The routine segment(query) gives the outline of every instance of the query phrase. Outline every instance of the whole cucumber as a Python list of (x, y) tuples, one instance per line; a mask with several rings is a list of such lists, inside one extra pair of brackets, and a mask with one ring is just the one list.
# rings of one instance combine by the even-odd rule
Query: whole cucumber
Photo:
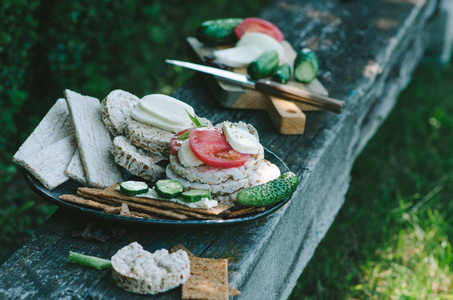
[(266, 77), (270, 75), (278, 68), (279, 64), (279, 56), (277, 50), (267, 50), (261, 54), (257, 59), (249, 64), (247, 68), (247, 72), (251, 78), (255, 80), (260, 79)]
[(246, 188), (238, 192), (237, 196), (237, 200), (241, 205), (249, 207), (256, 206), (263, 206), (280, 202), (293, 194), (297, 187), (299, 180), (296, 174), (292, 172), (286, 172), (275, 179), (266, 183), (252, 187)]
[(225, 45), (234, 43), (237, 41), (237, 37), (233, 29), (244, 20), (240, 18), (227, 18), (225, 19), (218, 19), (205, 21), (198, 26), (195, 31), (195, 37), (201, 42), (209, 46)]
[(290, 78), (291, 74), (291, 66), (290, 68), (289, 64), (282, 64), (282, 65), (278, 67), (272, 75), (271, 80), (284, 84), (286, 84)]

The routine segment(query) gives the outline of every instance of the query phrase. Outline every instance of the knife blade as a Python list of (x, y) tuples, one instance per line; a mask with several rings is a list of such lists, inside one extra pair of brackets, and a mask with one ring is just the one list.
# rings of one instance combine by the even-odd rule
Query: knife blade
[(279, 98), (289, 100), (297, 101), (327, 110), (338, 114), (342, 112), (346, 104), (344, 101), (320, 95), (314, 94), (305, 90), (288, 85), (282, 84), (268, 80), (262, 79), (255, 81), (251, 80), (248, 76), (241, 74), (216, 68), (198, 64), (176, 60), (166, 59), (165, 62), (171, 64), (213, 75), (217, 77), (259, 92)]

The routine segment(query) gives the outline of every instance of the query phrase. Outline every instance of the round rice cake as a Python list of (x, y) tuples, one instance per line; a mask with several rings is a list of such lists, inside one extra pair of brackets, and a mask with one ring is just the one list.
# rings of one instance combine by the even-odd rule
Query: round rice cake
[(186, 168), (180, 162), (177, 156), (173, 155), (170, 155), (170, 165), (175, 173), (189, 181), (211, 184), (219, 184), (229, 180), (227, 179), (240, 180), (249, 177), (256, 171), (264, 157), (264, 149), (261, 147), (258, 154), (251, 155), (244, 165), (238, 167), (228, 168), (213, 167), (205, 164), (199, 166)]
[(136, 105), (141, 100), (136, 96), (123, 90), (118, 89), (109, 93), (101, 102), (101, 107), (102, 119), (105, 125), (111, 134), (115, 136), (122, 135), (125, 127), (129, 120), (131, 119), (130, 114)]
[(163, 157), (138, 148), (133, 145), (123, 136), (117, 136), (113, 141), (111, 151), (114, 157), (115, 162), (133, 174), (146, 180), (155, 181), (164, 177), (165, 175), (165, 169), (157, 164), (156, 163), (165, 159)]
[(245, 178), (237, 180), (230, 178), (224, 182), (217, 184), (211, 184), (196, 182), (192, 182), (187, 180), (175, 173), (170, 164), (167, 165), (166, 172), (167, 178), (178, 181), (183, 185), (185, 189), (202, 189), (210, 191), (214, 195), (230, 195), (244, 188), (267, 182), (276, 178), (280, 175), (280, 171), (278, 167), (267, 160), (263, 159), (257, 169), (252, 174)]

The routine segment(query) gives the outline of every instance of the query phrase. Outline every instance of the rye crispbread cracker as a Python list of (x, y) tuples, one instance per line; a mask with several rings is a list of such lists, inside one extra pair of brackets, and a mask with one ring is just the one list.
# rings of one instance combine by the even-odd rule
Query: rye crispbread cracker
[(247, 208), (232, 212), (228, 215), (228, 218), (235, 218), (259, 212), (261, 212), (265, 211), (266, 208), (263, 206), (261, 207), (253, 207)]
[[(123, 207), (123, 204), (119, 204), (122, 206), (117, 206), (109, 204), (105, 204), (109, 202), (99, 201), (96, 199), (88, 199), (90, 198), (83, 195), (78, 196), (69, 194), (65, 194), (58, 197), (62, 200), (76, 204), (86, 206), (97, 209), (102, 209), (102, 212), (110, 214), (119, 214), (123, 213), (123, 216), (127, 216), (131, 217), (142, 218), (158, 219), (162, 217), (132, 210), (129, 210), (129, 215), (127, 212), (128, 207)], [(125, 202), (124, 205), (128, 205)], [(115, 204), (118, 205), (118, 203)]]
[(57, 100), (55, 104), (51, 108), (38, 125), (13, 156), (12, 161), (22, 166), (23, 161), (38, 152), (54, 143), (74, 134), (73, 126), (69, 116), (68, 108), (65, 100), (62, 98)]
[(51, 190), (63, 183), (67, 181), (69, 177), (65, 175), (65, 171), (73, 155), (77, 148), (74, 136), (69, 136), (43, 149), (37, 153), (24, 158), (21, 165), (37, 178), (47, 189)]
[(222, 220), (224, 219), (220, 217), (215, 215), (201, 214), (185, 210), (172, 209), (174, 210), (173, 211), (198, 219), (213, 220)]
[(77, 149), (65, 171), (65, 174), (70, 178), (75, 180), (80, 183), (87, 186), (87, 182), (86, 178), (85, 173), (80, 155), (79, 150)]
[(228, 287), (228, 296), (230, 297), (237, 296), (242, 294), (241, 291), (235, 288), (230, 285)]
[(130, 114), (136, 105), (140, 100), (138, 97), (128, 92), (118, 89), (111, 92), (101, 101), (101, 105), (102, 119), (108, 130), (115, 136), (122, 135), (127, 122), (131, 119)]
[[(170, 251), (171, 252), (175, 252), (179, 250), (187, 251), (185, 252), (187, 253), (192, 266), (193, 263), (196, 263), (195, 259), (197, 258), (197, 257), (181, 244), (177, 244), (177, 245), (171, 248)], [(240, 295), (242, 293), (237, 289), (235, 288), (230, 285), (228, 285), (228, 296), (231, 297)]]
[[(229, 297), (228, 270), (228, 263), (227, 259), (222, 259), (200, 258), (195, 256), (191, 253), (183, 246), (179, 244), (170, 250), (170, 252), (175, 252), (179, 250), (182, 250), (187, 252), (190, 262), (190, 276), (188, 281), (182, 285), (182, 299), (223, 299), (227, 300)], [(232, 292), (236, 293), (236, 291), (240, 293), (237, 289), (232, 288)]]
[(80, 205), (87, 206), (92, 208), (101, 209), (110, 213), (118, 213), (121, 211), (121, 207), (118, 207), (109, 205), (81, 197), (74, 195), (68, 194), (64, 194), (58, 197), (60, 198), (60, 199), (68, 202)]
[[(174, 219), (185, 220), (189, 219), (188, 215), (183, 214), (170, 210), (135, 202), (128, 201), (127, 203), (130, 208), (139, 211), (152, 214)], [(107, 197), (102, 193), (102, 189), (92, 189), (81, 187), (83, 188), (79, 188), (77, 193), (86, 197), (96, 196), (98, 198), (103, 198), (112, 203), (114, 203), (119, 206), (127, 200), (113, 197)], [(93, 190), (98, 190), (94, 192)]]
[(131, 214), (131, 213), (127, 204), (128, 203), (122, 203), (121, 205), (121, 209), (119, 215), (122, 216), (130, 216)]
[(79, 191), (90, 195), (112, 199), (118, 199), (152, 206), (172, 209), (176, 209), (184, 211), (189, 211), (198, 213), (203, 214), (214, 215), (218, 215), (232, 206), (220, 204), (212, 209), (193, 208), (180, 204), (168, 201), (154, 199), (136, 196), (135, 197), (126, 195), (118, 191), (117, 190), (118, 184), (116, 184), (104, 189), (84, 188), (86, 187), (79, 188)]
[(79, 150), (87, 179), (88, 185), (103, 188), (122, 180), (122, 177), (118, 166), (115, 162), (110, 152), (110, 148), (112, 143), (110, 135), (101, 118), (100, 104), (99, 100), (93, 97), (85, 96), (67, 89), (64, 92), (74, 127)]

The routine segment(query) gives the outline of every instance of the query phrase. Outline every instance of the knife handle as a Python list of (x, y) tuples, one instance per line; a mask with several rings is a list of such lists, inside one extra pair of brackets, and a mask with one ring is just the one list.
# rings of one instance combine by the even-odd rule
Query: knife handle
[(346, 104), (344, 101), (331, 98), (319, 95), (315, 95), (305, 90), (288, 85), (282, 84), (268, 80), (261, 79), (256, 81), (255, 89), (260, 92), (277, 97), (283, 99), (297, 101), (312, 105), (338, 114), (342, 112)]

